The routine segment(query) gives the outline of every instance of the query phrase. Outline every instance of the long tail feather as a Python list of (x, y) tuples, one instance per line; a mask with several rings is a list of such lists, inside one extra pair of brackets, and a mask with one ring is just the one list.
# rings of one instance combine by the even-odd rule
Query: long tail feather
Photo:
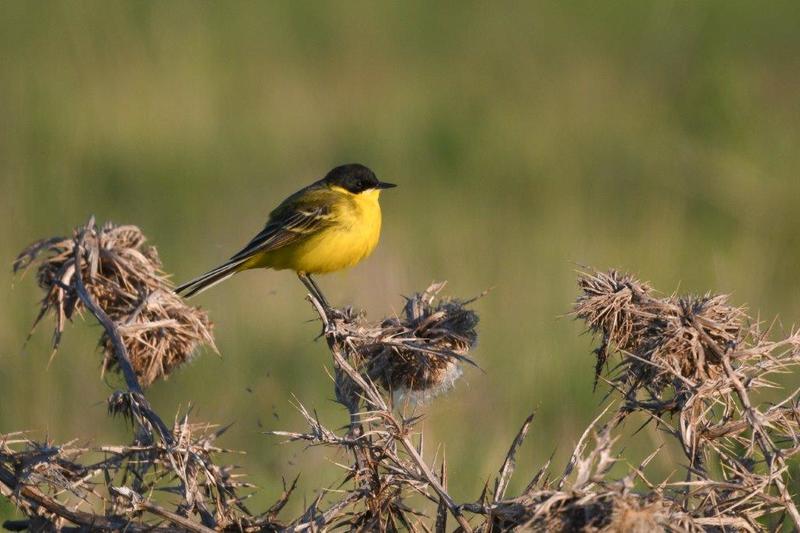
[(242, 260), (228, 262), (196, 278), (177, 287), (174, 291), (179, 294), (184, 293), (183, 295), (188, 298), (197, 294), (221, 282), (235, 274), (244, 261)]

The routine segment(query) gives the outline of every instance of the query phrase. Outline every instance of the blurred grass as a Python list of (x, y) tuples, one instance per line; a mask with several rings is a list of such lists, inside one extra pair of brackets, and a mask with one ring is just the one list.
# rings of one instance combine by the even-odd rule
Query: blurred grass
[[(179, 282), (227, 257), (256, 231), (274, 203), (340, 162), (361, 161), (401, 187), (384, 195), (385, 228), (380, 248), (367, 263), (320, 281), (333, 302), (359, 304), (375, 315), (399, 309), (402, 295), (424, 287), (433, 279), (448, 279), (450, 293), (469, 297), (492, 285), (495, 291), (477, 304), (482, 316), (480, 345), (476, 355), (487, 374), (471, 371), (456, 390), (429, 408), (426, 442), (445, 445), (456, 498), (473, 500), (501, 460), (518, 426), (533, 408), (539, 412), (519, 470), (523, 474), (552, 454), (560, 466), (603, 396), (593, 392), (590, 341), (566, 314), (576, 293), (573, 270), (577, 264), (631, 269), (665, 290), (730, 292), (767, 318), (779, 314), (786, 329), (800, 316), (799, 282), (800, 112), (799, 4), (732, 2), (517, 3), (510, 5), (346, 2), (195, 3), (101, 2), (66, 3), (5, 2), (0, 20), (0, 208), (7, 215), (0, 231), (0, 256), (9, 261), (34, 238), (67, 232), (89, 216), (142, 226)], [(290, 273), (255, 272), (240, 276), (196, 299), (211, 311), (223, 359), (207, 353), (168, 382), (152, 387), (152, 400), (163, 415), (192, 404), (195, 418), (234, 425), (224, 444), (249, 452), (242, 462), (262, 490), (256, 509), (280, 492), (280, 479), (302, 471), (301, 488), (306, 497), (339, 475), (320, 450), (307, 451), (259, 434), (266, 429), (299, 429), (301, 421), (289, 403), (292, 394), (330, 421), (344, 422), (323, 369), (328, 361), (300, 285)], [(96, 325), (67, 330), (63, 348), (46, 371), (49, 335), (45, 327), (22, 349), (39, 294), (31, 278), (14, 284), (9, 272), (0, 287), (0, 432), (30, 428), (54, 438), (126, 439), (122, 421), (108, 421), (103, 401), (112, 389), (99, 379)], [(651, 430), (627, 445), (634, 455), (662, 438)], [(666, 451), (655, 466), (670, 473), (682, 457)]]

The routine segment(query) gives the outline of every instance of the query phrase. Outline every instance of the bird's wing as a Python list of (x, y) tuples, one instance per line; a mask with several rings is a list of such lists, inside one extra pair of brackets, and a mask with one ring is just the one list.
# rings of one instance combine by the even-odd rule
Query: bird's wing
[(256, 235), (244, 248), (231, 257), (231, 261), (236, 261), (286, 246), (295, 242), (310, 234), (318, 231), (333, 224), (332, 191), (308, 188), (290, 197), (270, 214), (270, 218), (263, 230)]

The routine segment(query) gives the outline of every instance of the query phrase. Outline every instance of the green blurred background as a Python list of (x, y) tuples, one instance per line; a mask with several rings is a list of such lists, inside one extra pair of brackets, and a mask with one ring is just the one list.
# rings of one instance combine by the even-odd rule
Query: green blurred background
[[(494, 287), (476, 306), (482, 318), (476, 358), (486, 373), (468, 369), (457, 389), (427, 407), (426, 438), (430, 458), (439, 444), (446, 449), (455, 499), (472, 501), (498, 466), (521, 421), (535, 408), (539, 414), (522, 455), (517, 487), (553, 452), (559, 469), (603, 397), (592, 391), (591, 343), (580, 324), (565, 316), (576, 293), (574, 269), (580, 264), (632, 270), (666, 291), (726, 291), (766, 319), (777, 314), (786, 329), (800, 316), (800, 178), (800, 4), (717, 1), (511, 3), (299, 2), (219, 3), (98, 1), (62, 3), (4, 2), (0, 8), (0, 253), (7, 265), (0, 291), (0, 432), (29, 428), (48, 438), (126, 442), (129, 433), (123, 421), (107, 418), (104, 401), (114, 385), (99, 378), (98, 327), (88, 321), (67, 329), (62, 348), (48, 369), (49, 320), (22, 350), (40, 295), (32, 277), (14, 282), (9, 263), (33, 239), (67, 233), (94, 212), (98, 219), (139, 225), (159, 249), (166, 268), (180, 282), (223, 260), (260, 228), (271, 206), (339, 163), (361, 161), (401, 187), (384, 194), (384, 234), (375, 256), (352, 270), (320, 279), (329, 300), (361, 306), (373, 317), (400, 310), (401, 296), (423, 288), (432, 280), (449, 280), (448, 293), (466, 297)], [(196, 420), (234, 424), (222, 444), (248, 451), (239, 461), (262, 488), (253, 507), (260, 510), (281, 491), (280, 479), (303, 472), (292, 512), (341, 475), (331, 461), (345, 459), (260, 434), (263, 430), (305, 428), (290, 402), (293, 394), (334, 427), (345, 423), (324, 370), (329, 360), (301, 286), (291, 273), (250, 272), (195, 299), (212, 314), (222, 359), (208, 352), (149, 393), (157, 409), (167, 416), (192, 404)], [(625, 445), (635, 458), (663, 440), (650, 429)], [(668, 449), (655, 460), (656, 471), (671, 472), (683, 458)]]

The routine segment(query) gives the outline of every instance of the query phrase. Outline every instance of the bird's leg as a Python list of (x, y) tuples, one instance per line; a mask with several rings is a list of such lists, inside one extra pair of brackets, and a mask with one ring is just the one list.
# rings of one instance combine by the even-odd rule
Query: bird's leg
[(309, 292), (320, 302), (327, 312), (330, 308), (330, 306), (322, 293), (319, 288), (310, 276), (310, 275), (300, 272), (297, 273), (299, 279), (301, 280)]
[(307, 278), (315, 290), (320, 300), (324, 307), (328, 310), (332, 309), (328, 303), (321, 290), (313, 278), (308, 273)]
[(333, 331), (333, 324), (332, 319), (335, 315), (334, 311), (330, 306), (319, 288), (309, 274), (298, 272), (297, 275), (311, 294), (321, 305), (326, 316), (326, 320), (322, 331), (321, 336), (324, 336)]

